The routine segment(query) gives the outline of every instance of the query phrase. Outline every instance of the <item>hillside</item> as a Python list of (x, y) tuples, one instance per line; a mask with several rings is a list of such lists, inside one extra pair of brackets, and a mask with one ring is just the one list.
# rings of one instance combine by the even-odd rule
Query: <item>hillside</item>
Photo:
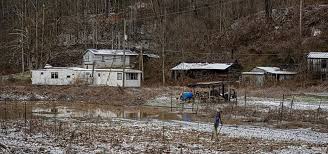
[(273, 10), (272, 20), (267, 19), (264, 12), (260, 12), (254, 15), (246, 17), (236, 21), (231, 27), (230, 31), (222, 35), (216, 36), (215, 34), (213, 37), (218, 44), (230, 44), (230, 47), (236, 51), (236, 57), (245, 67), (251, 67), (261, 65), (301, 65), (304, 61), (305, 55), (310, 51), (324, 51), (328, 49), (328, 29), (327, 25), (328, 21), (328, 5), (309, 5), (304, 8), (304, 12), (302, 20), (302, 35), (300, 39), (299, 21), (298, 8), (290, 7), (285, 9)]
[[(86, 1), (81, 2), (77, 1), (46, 1), (38, 3), (35, 11), (33, 2), (16, 1), (1, 4), (0, 27), (0, 50), (3, 54), (0, 58), (0, 74), (7, 74), (20, 72), (24, 66), (24, 70), (40, 68), (49, 63), (55, 66), (70, 66), (80, 64), (83, 52), (89, 48), (122, 48), (123, 32), (123, 20), (127, 21), (128, 48), (141, 47), (162, 56), (163, 46), (165, 51), (165, 68), (167, 73), (171, 67), (180, 62), (231, 62), (237, 60), (243, 65), (243, 69), (247, 70), (254, 66), (263, 65), (273, 65), (282, 66), (286, 68), (299, 69), (304, 60), (304, 56), (308, 51), (317, 50), (323, 51), (328, 49), (327, 36), (328, 7), (326, 1), (320, 0), (306, 1), (303, 7), (302, 28), (302, 35), (300, 39), (299, 28), (299, 1), (270, 1), (270, 7), (266, 7), (268, 1), (257, 0), (221, 1), (217, 2), (209, 1), (189, 1), (185, 0), (173, 1), (147, 1), (143, 0), (136, 2), (126, 0), (121, 2), (102, 0), (98, 0), (93, 3)], [(162, 58), (156, 61), (152, 61), (146, 64), (146, 78), (156, 82), (160, 80), (161, 76)], [(21, 18), (17, 14), (21, 14), (25, 18)], [(16, 5), (16, 9), (12, 9)]]

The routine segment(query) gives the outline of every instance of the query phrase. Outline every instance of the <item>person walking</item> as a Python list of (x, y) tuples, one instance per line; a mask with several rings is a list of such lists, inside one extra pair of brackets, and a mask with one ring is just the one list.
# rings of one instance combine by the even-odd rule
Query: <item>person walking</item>
[(211, 139), (212, 141), (214, 137), (216, 141), (217, 140), (218, 130), (219, 125), (221, 125), (221, 126), (220, 130), (221, 129), (223, 124), (222, 121), (221, 117), (222, 111), (218, 110), (217, 111), (215, 116), (214, 125), (214, 130), (212, 135), (212, 139)]

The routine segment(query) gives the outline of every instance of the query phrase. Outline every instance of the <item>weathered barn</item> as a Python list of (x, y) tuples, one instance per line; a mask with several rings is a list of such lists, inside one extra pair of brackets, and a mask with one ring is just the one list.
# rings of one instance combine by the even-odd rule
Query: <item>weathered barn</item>
[(265, 78), (265, 73), (263, 72), (242, 72), (242, 82), (245, 84), (250, 85), (263, 86)]
[(225, 80), (233, 80), (237, 78), (238, 78), (240, 71), (240, 66), (239, 64), (231, 63), (180, 63), (180, 64), (176, 66), (171, 69), (171, 75), (173, 80), (178, 80), (184, 77), (186, 77), (194, 79), (202, 79), (206, 80), (207, 79), (224, 81)]
[[(93, 68), (93, 64), (95, 69), (96, 68), (122, 68), (125, 64), (125, 67), (134, 68), (136, 63), (138, 60), (139, 53), (129, 50), (120, 50), (103, 49), (99, 50), (95, 49), (87, 49), (84, 55), (83, 56), (83, 67), (89, 69)], [(147, 54), (143, 53), (142, 55), (150, 58), (159, 58), (159, 56), (152, 54)], [(124, 59), (124, 51), (125, 51), (125, 63), (123, 63)]]
[[(65, 85), (84, 84), (89, 85), (116, 86), (123, 86), (123, 69), (89, 69), (73, 67), (50, 67), (36, 70), (32, 70), (32, 84), (37, 85)], [(125, 69), (125, 78), (124, 87), (141, 87), (141, 71), (137, 70), (129, 69)]]
[(298, 72), (284, 71), (277, 67), (255, 67), (249, 72), (242, 72), (242, 82), (246, 84), (250, 84), (258, 86), (262, 86), (266, 83), (265, 82), (275, 81), (279, 81), (293, 79), (297, 73)]
[(308, 68), (309, 72), (313, 74), (315, 78), (319, 78), (323, 80), (326, 80), (328, 76), (328, 68), (327, 64), (328, 60), (328, 52), (310, 52), (307, 56), (307, 60)]

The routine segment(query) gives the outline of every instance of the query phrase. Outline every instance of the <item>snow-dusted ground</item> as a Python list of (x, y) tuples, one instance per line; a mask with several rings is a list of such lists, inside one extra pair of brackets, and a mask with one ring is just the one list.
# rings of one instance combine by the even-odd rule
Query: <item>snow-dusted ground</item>
[[(72, 148), (79, 153), (94, 153), (101, 151), (106, 151), (112, 153), (140, 153), (153, 152), (157, 153), (162, 151), (155, 151), (161, 149), (173, 153), (179, 153), (182, 148), (184, 152), (191, 153), (211, 153), (244, 152), (248, 153), (247, 148), (248, 144), (253, 143), (251, 151), (257, 153), (325, 153), (328, 145), (328, 133), (321, 133), (306, 129), (294, 129), (288, 130), (249, 126), (240, 126), (226, 125), (222, 127), (220, 140), (216, 143), (209, 138), (213, 127), (211, 123), (205, 123), (174, 121), (148, 120), (144, 121), (118, 118), (113, 118), (111, 121), (103, 120), (99, 122), (85, 122), (81, 123), (69, 118), (58, 119), (69, 124), (62, 134), (63, 136), (54, 135), (50, 132), (42, 134), (41, 132), (31, 135), (26, 135), (18, 129), (9, 129), (7, 136), (3, 130), (0, 134), (0, 142), (11, 149), (15, 149), (16, 153), (33, 153), (43, 151), (51, 153), (63, 153), (68, 147), (69, 136), (72, 136), (70, 132), (76, 131), (75, 139), (72, 143)], [(169, 143), (162, 142), (162, 131)], [(278, 146), (273, 151), (265, 149), (274, 145)], [(242, 151), (238, 146), (247, 146), (246, 151)], [(87, 137), (91, 130), (92, 136)], [(199, 136), (196, 142), (196, 136)]]
[[(322, 110), (328, 111), (328, 102), (323, 101), (317, 100), (305, 101), (307, 100), (294, 100), (293, 103), (293, 109), (300, 110), (316, 110), (319, 108), (319, 104)], [(267, 98), (252, 97), (248, 97), (246, 103), (247, 106), (251, 106), (268, 107), (273, 108), (280, 107), (281, 105), (282, 100), (281, 99)], [(288, 100), (284, 100), (284, 106), (289, 108), (290, 106), (291, 108), (291, 102), (292, 102), (289, 98)], [(239, 98), (239, 102), (237, 103), (241, 106), (244, 106), (245, 103), (243, 98)]]
[(172, 97), (168, 95), (162, 95), (147, 101), (146, 103), (147, 105), (160, 106), (165, 106), (169, 107), (171, 104), (171, 99), (172, 101), (172, 105), (173, 103), (174, 107), (177, 101), (176, 98), (172, 96)]
[[(316, 98), (311, 98), (307, 99), (306, 97), (304, 98), (295, 97), (294, 101), (293, 102), (293, 109), (300, 110), (316, 110), (319, 108), (319, 104), (322, 110), (328, 111), (328, 100), (323, 99), (323, 100)], [(256, 106), (266, 108), (273, 108), (280, 107), (281, 105), (282, 99), (269, 98), (253, 97), (247, 97), (246, 105), (249, 106)], [(169, 107), (171, 104), (171, 96), (167, 95), (163, 95), (150, 100), (145, 104), (149, 105), (158, 106), (165, 106)], [(284, 100), (284, 106), (289, 108), (290, 106), (291, 108), (291, 98), (289, 98)], [(240, 106), (244, 106), (245, 102), (243, 97), (239, 97), (238, 100), (238, 105)], [(175, 97), (174, 98), (173, 96), (172, 101), (173, 106), (176, 106), (176, 102), (180, 102), (181, 101), (177, 101)], [(317, 94), (320, 95), (321, 97), (321, 94)]]
[(327, 150), (328, 148), (322, 147), (314, 147), (310, 148), (312, 147), (302, 146), (288, 146), (287, 148), (279, 150), (275, 150), (272, 152), (269, 153), (275, 154), (279, 153), (280, 154), (311, 154), (315, 153), (317, 154), (326, 153), (328, 152)]
[[(227, 125), (222, 127), (221, 132), (221, 133), (230, 136), (228, 137), (245, 138), (257, 138), (266, 140), (285, 141), (297, 141), (309, 143), (320, 144), (324, 144), (328, 143), (328, 134), (326, 133), (321, 133), (306, 129), (292, 129), (288, 130), (282, 129), (275, 129), (263, 127), (247, 126), (241, 125), (243, 126), (234, 125), (236, 126)], [(199, 124), (199, 128), (197, 123), (184, 123), (184, 127), (181, 129), (194, 129), (200, 131), (211, 132), (211, 124)]]
[(24, 94), (25, 95), (21, 94), (7, 93), (0, 93), (0, 101), (7, 100), (15, 100), (20, 101), (37, 100), (45, 100), (49, 99), (49, 97), (36, 94), (26, 94), (28, 95)]

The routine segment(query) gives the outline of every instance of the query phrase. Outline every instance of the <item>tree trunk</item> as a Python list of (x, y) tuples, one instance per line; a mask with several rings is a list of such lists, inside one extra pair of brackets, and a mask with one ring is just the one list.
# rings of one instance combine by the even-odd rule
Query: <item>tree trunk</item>
[(268, 20), (271, 20), (272, 16), (272, 0), (265, 0), (265, 8), (266, 16)]

